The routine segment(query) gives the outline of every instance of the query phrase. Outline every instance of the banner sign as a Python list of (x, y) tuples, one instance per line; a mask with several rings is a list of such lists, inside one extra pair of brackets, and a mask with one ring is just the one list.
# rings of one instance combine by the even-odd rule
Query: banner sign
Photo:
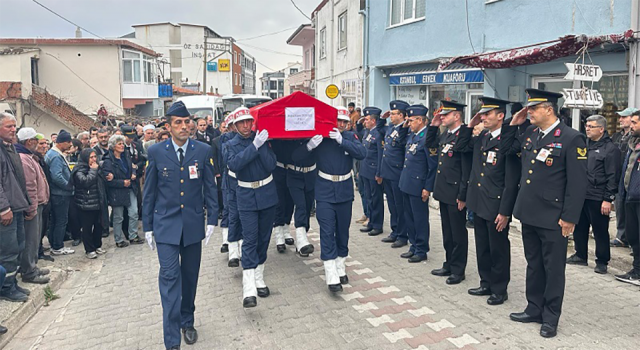
[(315, 130), (315, 109), (312, 107), (286, 107), (285, 110), (285, 131), (296, 131)]
[(601, 95), (597, 90), (591, 89), (571, 89), (565, 88), (562, 93), (563, 93), (565, 99), (563, 107), (568, 108), (576, 108), (597, 109), (601, 109), (603, 106), (603, 99)]
[(467, 70), (465, 71), (448, 71), (419, 74), (411, 74), (395, 76), (390, 76), (390, 85), (426, 85), (455, 84), (480, 83), (484, 81), (483, 71), (479, 70)]

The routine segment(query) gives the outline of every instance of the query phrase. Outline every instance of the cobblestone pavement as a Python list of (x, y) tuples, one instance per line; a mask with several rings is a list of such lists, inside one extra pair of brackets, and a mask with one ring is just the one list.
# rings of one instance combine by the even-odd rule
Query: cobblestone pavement
[[(596, 275), (591, 268), (568, 266), (565, 300), (558, 336), (552, 339), (540, 338), (538, 324), (518, 324), (509, 320), (508, 313), (523, 310), (525, 306), (524, 287), (525, 263), (521, 241), (517, 232), (512, 233), (512, 269), (509, 300), (502, 306), (488, 306), (484, 298), (467, 295), (467, 289), (478, 285), (472, 229), (466, 282), (455, 286), (446, 286), (444, 279), (429, 274), (432, 268), (440, 267), (444, 256), (439, 217), (436, 210), (431, 209), (431, 251), (427, 262), (413, 265), (398, 257), (405, 249), (393, 249), (379, 239), (385, 236), (370, 237), (358, 231), (360, 225), (353, 223), (351, 228), (350, 257), (347, 261), (350, 283), (338, 297), (330, 296), (324, 281), (322, 264), (319, 258), (319, 239), (317, 223), (313, 220), (310, 239), (316, 246), (316, 253), (308, 258), (297, 257), (292, 249), (279, 255), (272, 244), (265, 271), (265, 279), (273, 294), (268, 298), (258, 300), (258, 307), (244, 310), (241, 305), (242, 270), (226, 267), (226, 254), (219, 253), (219, 241), (212, 241), (204, 250), (196, 306), (196, 325), (200, 339), (194, 346), (182, 345), (187, 349), (560, 349), (637, 349), (637, 336), (640, 313), (639, 287), (616, 282), (612, 275)], [(74, 273), (57, 292), (61, 298), (41, 309), (15, 337), (5, 349), (163, 349), (160, 300), (157, 283), (158, 267), (157, 256), (144, 245), (121, 249), (111, 248), (108, 254), (84, 270)], [(354, 220), (362, 215), (361, 206), (357, 200), (354, 204)]]

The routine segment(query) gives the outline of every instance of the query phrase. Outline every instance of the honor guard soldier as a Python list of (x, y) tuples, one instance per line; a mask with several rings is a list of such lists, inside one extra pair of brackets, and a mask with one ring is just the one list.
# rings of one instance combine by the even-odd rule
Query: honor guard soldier
[(228, 234), (229, 230), (228, 219), (229, 214), (227, 200), (227, 186), (225, 183), (227, 175), (226, 163), (223, 159), (222, 154), (222, 147), (223, 143), (229, 140), (231, 136), (236, 136), (232, 132), (233, 114), (229, 114), (224, 121), (227, 126), (228, 130), (226, 133), (220, 135), (213, 139), (211, 143), (214, 160), (214, 168), (216, 172), (216, 178), (219, 179), (218, 185), (220, 186), (222, 194), (222, 205), (218, 205), (222, 210), (222, 215), (220, 223), (220, 227), (222, 228), (222, 240), (221, 253), (228, 253)]
[[(228, 233), (227, 237), (228, 243), (228, 267), (239, 267), (242, 254), (242, 225), (239, 215), (237, 201), (237, 181), (236, 174), (228, 168), (228, 158), (229, 154), (228, 150), (229, 142), (236, 137), (238, 133), (235, 122), (238, 112), (242, 109), (238, 108), (228, 115), (230, 123), (227, 123), (228, 128), (228, 132), (222, 135), (222, 153), (224, 174), (223, 185), (226, 192), (226, 200), (225, 207), (228, 211)], [(239, 120), (250, 118), (244, 113)], [(246, 113), (244, 109), (241, 110)]]
[(366, 158), (362, 161), (359, 174), (363, 179), (365, 197), (368, 199), (370, 215), (368, 225), (359, 231), (366, 232), (371, 236), (376, 236), (383, 232), (382, 227), (384, 219), (384, 205), (382, 179), (380, 176), (380, 169), (379, 165), (382, 159), (383, 151), (382, 145), (383, 139), (377, 127), (378, 121), (382, 112), (379, 108), (373, 107), (366, 107), (364, 110), (364, 131), (362, 123), (357, 125), (358, 131), (362, 137), (362, 142), (367, 150)]
[(264, 267), (267, 257), (267, 252), (275, 217), (275, 212), (278, 201), (277, 192), (272, 173), (276, 167), (276, 157), (267, 141), (268, 137), (267, 129), (254, 134), (252, 130), (254, 120), (247, 108), (241, 107), (237, 110), (235, 124), (238, 134), (233, 140), (229, 141), (227, 158), (229, 170), (235, 173), (237, 181), (237, 189), (236, 194), (239, 217), (242, 223), (242, 234), (243, 238), (241, 263), (243, 268), (243, 308), (258, 306), (256, 295), (263, 298), (269, 296), (270, 292), (264, 281)]
[(350, 121), (349, 116), (343, 113), (344, 108), (339, 108), (337, 127), (329, 133), (329, 139), (324, 139), (319, 134), (310, 139), (305, 148), (298, 148), (294, 154), (293, 158), (302, 158), (304, 153), (312, 152), (316, 154), (318, 172), (315, 188), (316, 210), (316, 218), (320, 227), (321, 258), (324, 262), (325, 275), (328, 288), (331, 292), (342, 292), (342, 284), (348, 283), (345, 263), (348, 252), (349, 228), (351, 219), (354, 196), (354, 186), (352, 178), (353, 159), (361, 160), (365, 158), (366, 150), (355, 133), (345, 130)]
[(484, 96), (479, 99), (482, 104), (480, 111), (470, 121), (468, 128), (472, 129), (482, 122), (485, 129), (477, 136), (472, 138), (469, 147), (473, 152), (473, 160), (467, 195), (467, 206), (474, 214), (476, 254), (481, 287), (469, 289), (467, 293), (477, 296), (490, 296), (487, 300), (488, 305), (501, 305), (508, 299), (507, 288), (510, 278), (510, 256), (509, 225), (518, 190), (518, 184), (520, 177), (520, 162), (516, 155), (505, 155), (500, 153), (501, 132), (507, 106), (509, 101)]
[[(505, 125), (502, 130), (505, 151), (521, 153), (521, 173), (520, 188), (515, 205), (514, 214), (522, 223), (522, 235), (527, 266), (526, 287), (527, 306), (523, 313), (511, 313), (510, 318), (514, 321), (527, 323), (532, 322), (543, 323), (539, 334), (544, 337), (552, 337), (556, 335), (564, 294), (567, 245), (567, 238), (574, 230), (575, 225), (579, 220), (588, 184), (586, 169), (587, 161), (587, 150), (584, 136), (561, 122), (556, 115), (557, 102), (562, 94), (527, 88), (528, 98), (527, 108), (512, 118), (509, 126)], [(532, 125), (519, 137), (515, 137), (517, 126), (525, 122), (528, 113)], [(507, 148), (509, 141), (515, 141)]]
[(291, 154), (294, 146), (287, 140), (271, 140), (271, 145), (276, 157), (276, 168), (273, 173), (274, 179), (276, 186), (279, 200), (276, 209), (276, 215), (274, 223), (273, 233), (275, 236), (277, 252), (282, 253), (286, 252), (286, 245), (293, 245), (294, 241), (289, 232), (289, 227), (294, 209), (294, 205), (287, 183), (287, 167), (291, 162)]
[[(440, 213), (442, 222), (443, 242), (446, 253), (446, 258), (442, 268), (431, 271), (432, 274), (439, 276), (449, 276), (446, 281), (447, 284), (457, 284), (465, 280), (465, 271), (467, 262), (468, 236), (466, 225), (466, 196), (468, 180), (470, 169), (469, 165), (471, 155), (467, 149), (472, 129), (463, 126), (465, 105), (452, 101), (442, 101), (441, 112), (435, 114), (427, 133), (426, 145), (430, 148), (439, 148), (439, 159), (433, 195), (440, 203)], [(440, 124), (447, 128), (442, 135), (437, 135)]]
[(398, 100), (390, 102), (390, 115), (391, 125), (379, 128), (384, 139), (383, 152), (382, 159), (380, 163), (380, 176), (383, 180), (383, 185), (390, 214), (390, 224), (392, 231), (390, 235), (381, 240), (382, 242), (391, 243), (393, 248), (397, 248), (407, 245), (408, 235), (404, 218), (405, 212), (403, 193), (400, 189), (399, 182), (405, 159), (405, 145), (407, 141), (408, 128), (403, 127), (407, 114), (406, 110), (410, 105), (403, 101)]
[(426, 148), (426, 129), (428, 121), (427, 115), (428, 109), (422, 105), (414, 105), (407, 109), (408, 117), (407, 121), (412, 132), (407, 139), (404, 163), (399, 183), (399, 187), (403, 194), (404, 206), (404, 219), (411, 246), (409, 251), (401, 255), (402, 258), (408, 258), (411, 263), (419, 262), (428, 259), (430, 230), (429, 223), (429, 197), (434, 187), (438, 157), (437, 148)]
[[(194, 324), (195, 299), (202, 252), (202, 239), (207, 244), (217, 224), (218, 216), (217, 189), (215, 182), (213, 155), (209, 145), (189, 139), (189, 125), (192, 121), (188, 110), (182, 102), (178, 101), (171, 106), (167, 112), (167, 125), (171, 135), (171, 139), (152, 145), (148, 150), (148, 161), (143, 200), (143, 227), (147, 241), (152, 249), (154, 237), (157, 248), (160, 268), (159, 275), (159, 286), (163, 312), (163, 322), (164, 342), (166, 349), (180, 349), (180, 333), (181, 328), (187, 345), (195, 343), (198, 337)], [(206, 207), (206, 233), (205, 230), (205, 205)]]

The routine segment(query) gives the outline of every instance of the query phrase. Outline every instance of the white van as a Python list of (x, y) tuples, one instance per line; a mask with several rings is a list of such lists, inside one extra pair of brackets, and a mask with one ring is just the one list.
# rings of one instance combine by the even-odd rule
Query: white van
[(194, 118), (202, 118), (211, 115), (215, 125), (218, 125), (223, 118), (222, 102), (219, 97), (206, 95), (196, 95), (192, 96), (184, 96), (177, 99), (177, 101), (182, 101)]

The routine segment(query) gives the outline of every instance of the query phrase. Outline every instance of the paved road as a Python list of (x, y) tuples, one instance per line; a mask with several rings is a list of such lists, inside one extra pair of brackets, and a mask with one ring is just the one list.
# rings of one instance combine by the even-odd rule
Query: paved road
[[(639, 287), (617, 283), (611, 274), (603, 276), (595, 274), (591, 268), (568, 267), (565, 301), (558, 337), (545, 340), (538, 335), (539, 324), (517, 324), (508, 320), (508, 313), (523, 310), (525, 306), (524, 287), (525, 263), (521, 241), (517, 233), (512, 234), (512, 273), (509, 302), (495, 308), (486, 304), (484, 297), (473, 297), (467, 294), (467, 289), (478, 285), (474, 248), (470, 248), (466, 282), (456, 286), (446, 286), (443, 278), (430, 275), (429, 271), (441, 265), (444, 254), (441, 242), (440, 219), (433, 208), (430, 213), (432, 227), (431, 248), (428, 262), (411, 265), (398, 256), (405, 250), (396, 250), (379, 241), (383, 236), (370, 237), (357, 231), (361, 227), (354, 223), (351, 230), (350, 257), (347, 262), (350, 284), (339, 297), (332, 297), (327, 290), (319, 253), (304, 259), (296, 256), (292, 250), (279, 255), (272, 246), (265, 270), (265, 279), (273, 294), (268, 299), (259, 299), (258, 307), (246, 310), (241, 307), (242, 269), (226, 267), (226, 255), (219, 254), (219, 242), (213, 242), (204, 251), (196, 307), (196, 327), (200, 333), (197, 345), (182, 347), (188, 349), (536, 349), (637, 349), (637, 336), (640, 313)], [(39, 312), (16, 336), (6, 349), (114, 349), (163, 349), (160, 301), (157, 284), (158, 264), (156, 255), (145, 245), (121, 249), (111, 248), (107, 255), (89, 264), (87, 269), (74, 273), (58, 292), (61, 298)], [(313, 220), (310, 240), (320, 249), (317, 223)], [(357, 201), (354, 205), (354, 219), (363, 213)]]

